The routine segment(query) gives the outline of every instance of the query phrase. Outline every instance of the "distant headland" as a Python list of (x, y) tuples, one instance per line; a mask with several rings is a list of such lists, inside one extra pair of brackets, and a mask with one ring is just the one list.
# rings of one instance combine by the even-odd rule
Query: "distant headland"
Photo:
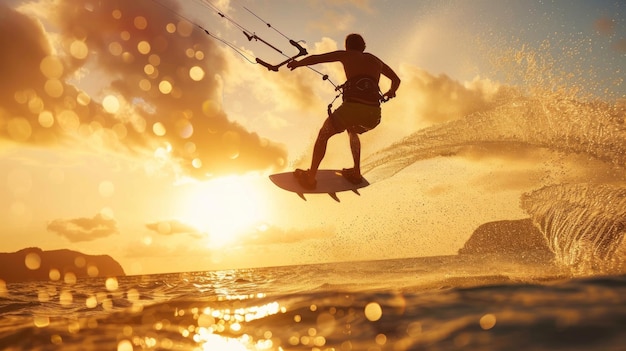
[(554, 254), (549, 247), (547, 240), (539, 230), (535, 227), (530, 218), (517, 220), (505, 220), (486, 223), (478, 227), (464, 245), (458, 252), (460, 254), (483, 254), (496, 253), (514, 255), (521, 255), (532, 252), (545, 255), (547, 257), (553, 257)]
[(89, 255), (67, 249), (45, 251), (39, 248), (31, 247), (12, 253), (0, 253), (0, 279), (6, 283), (21, 282), (25, 281), (50, 280), (54, 281), (59, 280), (66, 282), (82, 278), (95, 277), (116, 277), (125, 275), (122, 266), (109, 255)]

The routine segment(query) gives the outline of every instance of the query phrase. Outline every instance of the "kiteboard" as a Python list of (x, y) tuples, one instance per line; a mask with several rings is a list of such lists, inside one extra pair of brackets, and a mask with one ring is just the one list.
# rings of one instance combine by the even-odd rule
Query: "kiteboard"
[(354, 184), (343, 177), (340, 170), (318, 170), (316, 174), (317, 185), (315, 189), (306, 189), (299, 184), (298, 179), (294, 176), (293, 172), (288, 172), (270, 175), (269, 178), (273, 183), (284, 190), (295, 193), (306, 201), (304, 194), (321, 194), (326, 193), (336, 201), (341, 202), (337, 196), (337, 192), (351, 191), (360, 196), (359, 189), (369, 186), (369, 183), (364, 177), (359, 184)]

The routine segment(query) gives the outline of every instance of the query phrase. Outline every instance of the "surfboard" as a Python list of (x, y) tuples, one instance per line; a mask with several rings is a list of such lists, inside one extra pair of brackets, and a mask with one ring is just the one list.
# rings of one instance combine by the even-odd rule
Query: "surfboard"
[(337, 196), (337, 192), (351, 191), (360, 196), (358, 189), (366, 187), (370, 184), (364, 177), (360, 184), (354, 184), (345, 179), (341, 174), (341, 170), (318, 170), (316, 175), (317, 185), (315, 189), (307, 189), (301, 186), (292, 172), (288, 172), (270, 175), (269, 177), (272, 182), (280, 188), (287, 191), (295, 193), (306, 201), (304, 194), (321, 194), (326, 193), (332, 197), (335, 201), (340, 202)]

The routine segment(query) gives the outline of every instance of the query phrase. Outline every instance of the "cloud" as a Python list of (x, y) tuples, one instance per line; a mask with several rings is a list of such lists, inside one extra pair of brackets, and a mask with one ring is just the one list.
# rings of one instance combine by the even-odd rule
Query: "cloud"
[(458, 119), (474, 112), (491, 108), (499, 89), (499, 85), (488, 80), (481, 80), (477, 78), (471, 82), (464, 84), (445, 75), (435, 76), (414, 66), (405, 65), (400, 68), (402, 79), (401, 92), (403, 105), (406, 114), (418, 117), (422, 121), (429, 124), (440, 123)]
[(96, 239), (107, 237), (118, 233), (117, 222), (115, 219), (107, 217), (101, 214), (98, 214), (92, 218), (58, 219), (52, 221), (48, 223), (47, 230), (53, 232), (67, 239), (72, 243), (81, 242), (92, 241)]
[(371, 15), (377, 14), (369, 0), (341, 0), (337, 1), (321, 0), (311, 0), (311, 8), (324, 9), (321, 13), (321, 20), (312, 21), (309, 26), (314, 29), (328, 34), (332, 33), (343, 32), (348, 33), (352, 31), (357, 21), (354, 13), (359, 12)]
[[(201, 178), (208, 174), (220, 174), (280, 167), (287, 154), (283, 148), (231, 121), (221, 106), (222, 82), (232, 74), (231, 54), (204, 33), (176, 15), (179, 10), (172, 1), (162, 1), (166, 8), (148, 0), (94, 2), (61, 0), (25, 6), (19, 12), (0, 4), (0, 43), (5, 49), (0, 59), (0, 137), (17, 142), (44, 146), (81, 145), (88, 150), (121, 153), (142, 159), (155, 158), (173, 166), (189, 175)], [(35, 13), (46, 18), (46, 27), (35, 17)]]
[(190, 235), (197, 238), (202, 238), (201, 233), (198, 229), (177, 220), (171, 220), (167, 221), (161, 221), (153, 223), (146, 224), (147, 228), (153, 231), (163, 235), (186, 234)]

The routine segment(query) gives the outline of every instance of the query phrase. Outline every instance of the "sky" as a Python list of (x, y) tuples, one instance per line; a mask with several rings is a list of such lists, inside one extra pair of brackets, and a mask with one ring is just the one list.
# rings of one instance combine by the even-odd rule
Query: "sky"
[[(504, 151), (493, 156), (426, 160), (390, 177), (367, 176), (373, 184), (358, 195), (342, 192), (339, 204), (326, 196), (312, 195), (305, 201), (272, 185), (267, 175), (309, 165), (312, 146), (337, 86), (345, 79), (339, 64), (316, 65), (315, 71), (304, 68), (272, 72), (255, 63), (256, 58), (275, 64), (298, 52), (288, 39), (299, 42), (312, 54), (343, 48), (346, 33), (362, 33), (369, 50), (391, 66), (403, 80), (397, 98), (383, 105), (383, 123), (362, 137), (363, 158), (420, 130), (488, 108), (507, 88), (531, 89), (534, 84), (544, 84), (549, 69), (552, 88), (571, 87), (578, 98), (597, 98), (611, 102), (626, 100), (623, 78), (626, 67), (626, 6), (620, 1), (517, 1), (219, 0), (137, 0), (133, 1), (53, 0), (25, 1), (11, 0), (0, 3), (0, 177), (0, 252), (13, 252), (29, 246), (49, 250), (66, 248), (90, 254), (108, 254), (121, 263), (127, 274), (142, 274), (455, 254), (476, 227), (488, 221), (525, 218), (517, 198), (534, 186), (524, 181), (510, 182), (512, 175), (524, 180), (545, 171), (545, 164), (524, 159), (512, 164)], [(351, 166), (347, 137), (341, 134), (331, 141), (322, 168), (341, 168)], [(253, 33), (281, 51), (282, 55), (258, 39), (249, 41), (241, 31)], [(487, 186), (480, 182), (496, 172), (501, 178)], [(382, 78), (383, 92), (390, 83)]]

